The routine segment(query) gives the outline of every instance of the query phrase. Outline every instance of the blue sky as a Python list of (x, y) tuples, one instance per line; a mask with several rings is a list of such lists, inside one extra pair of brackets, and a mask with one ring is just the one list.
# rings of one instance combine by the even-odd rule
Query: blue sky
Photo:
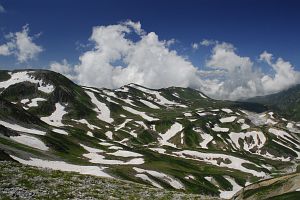
[[(300, 11), (300, 2), (295, 0), (208, 0), (163, 1), (159, 0), (146, 1), (130, 0), (126, 1), (106, 0), (80, 0), (53, 0), (49, 1), (31, 0), (22, 1), (18, 0), (0, 0), (0, 4), (4, 11), (0, 12), (0, 45), (6, 42), (5, 36), (9, 33), (21, 32), (24, 25), (28, 25), (30, 35), (35, 43), (44, 49), (31, 59), (21, 62), (14, 56), (0, 56), (0, 69), (7, 69), (28, 67), (47, 68), (51, 62), (67, 59), (71, 66), (78, 63), (78, 57), (91, 47), (81, 48), (79, 44), (86, 45), (92, 33), (92, 28), (96, 26), (106, 26), (130, 20), (141, 23), (143, 29), (148, 33), (154, 31), (161, 41), (175, 39), (176, 43), (171, 46), (169, 50), (176, 50), (179, 55), (188, 59), (197, 68), (204, 69), (206, 61), (211, 55), (211, 48), (201, 46), (196, 50), (192, 48), (191, 44), (200, 42), (204, 39), (215, 40), (232, 44), (236, 49), (236, 53), (242, 57), (249, 57), (254, 63), (258, 60), (261, 53), (265, 51), (270, 52), (274, 58), (282, 58), (291, 63), (296, 70), (300, 70), (300, 62), (299, 58), (300, 52)], [(260, 69), (265, 72), (271, 71), (267, 64), (260, 64)]]

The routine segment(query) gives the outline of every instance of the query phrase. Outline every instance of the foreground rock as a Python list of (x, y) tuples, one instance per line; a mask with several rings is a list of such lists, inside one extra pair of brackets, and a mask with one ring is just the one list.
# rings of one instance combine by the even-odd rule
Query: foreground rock
[(4, 161), (0, 161), (0, 199), (61, 199), (90, 199), (88, 200), (97, 199), (218, 199), (198, 195), (182, 193), (149, 187), (131, 182), (118, 180), (109, 178), (100, 178), (98, 177), (58, 171), (31, 167), (12, 162)]

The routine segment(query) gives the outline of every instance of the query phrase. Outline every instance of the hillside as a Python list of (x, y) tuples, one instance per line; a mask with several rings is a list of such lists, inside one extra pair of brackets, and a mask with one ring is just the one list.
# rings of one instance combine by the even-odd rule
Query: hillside
[(267, 178), (295, 171), (300, 159), (300, 123), (285, 119), (276, 112), (256, 103), (220, 101), (209, 98), (199, 91), (188, 88), (171, 87), (155, 90), (134, 84), (127, 85), (115, 90), (79, 86), (58, 73), (42, 70), (26, 70), (21, 71), (0, 71), (0, 147), (2, 160), (14, 160), (27, 165), (80, 173), (130, 181), (154, 187), (182, 192), (199, 194), (210, 197), (230, 198), (242, 188), (254, 182)]
[(271, 109), (277, 112), (283, 116), (290, 119), (298, 121), (300, 121), (300, 85), (296, 85), (284, 91), (282, 91), (278, 93), (265, 96), (256, 97), (254, 98), (248, 99), (245, 101), (252, 102), (263, 104), (267, 106)]
[(257, 182), (246, 187), (235, 195), (233, 199), (236, 200), (248, 200), (263, 199), (284, 200), (284, 199), (289, 200), (298, 200), (300, 197), (300, 173), (293, 173), (295, 174), (291, 174), (274, 178), (269, 179)]
[[(0, 161), (1, 178), (0, 187), (0, 199), (55, 199), (59, 200), (64, 199), (87, 199), (91, 200), (96, 199), (146, 199), (150, 200), (155, 199), (171, 199), (192, 200), (202, 199), (213, 200), (215, 198), (192, 194), (187, 194), (180, 192), (170, 191), (152, 187), (148, 187), (144, 185), (116, 179), (104, 178), (86, 175), (81, 175), (77, 173), (56, 171), (52, 170), (26, 166), (11, 162), (6, 162)], [(16, 185), (13, 187), (10, 185)]]

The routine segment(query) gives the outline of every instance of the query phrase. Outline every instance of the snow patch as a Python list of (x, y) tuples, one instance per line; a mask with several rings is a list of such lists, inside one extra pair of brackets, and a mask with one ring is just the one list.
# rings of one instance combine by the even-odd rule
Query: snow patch
[(60, 127), (65, 125), (62, 122), (63, 115), (64, 116), (67, 112), (65, 111), (65, 107), (59, 103), (56, 103), (55, 105), (56, 109), (50, 116), (46, 117), (41, 117), (41, 120), (50, 125), (53, 126)]

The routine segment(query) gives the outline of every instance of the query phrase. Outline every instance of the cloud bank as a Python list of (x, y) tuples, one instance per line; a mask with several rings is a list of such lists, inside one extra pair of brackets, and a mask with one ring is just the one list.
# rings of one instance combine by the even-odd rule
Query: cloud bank
[(21, 32), (10, 33), (5, 36), (5, 37), (7, 41), (5, 44), (0, 44), (0, 56), (4, 56), (15, 55), (17, 59), (20, 63), (22, 63), (35, 58), (37, 57), (37, 55), (43, 51), (42, 47), (34, 43), (33, 40), (39, 35), (31, 36), (29, 34), (29, 25), (24, 25)]
[[(169, 47), (175, 40), (166, 41), (160, 39), (156, 33), (143, 30), (139, 22), (126, 21), (115, 25), (101, 26), (94, 27), (89, 41), (93, 44), (91, 48), (82, 54), (79, 58), (78, 64), (72, 67), (65, 60), (61, 63), (56, 62), (52, 63), (50, 69), (64, 74), (79, 82), (79, 84), (97, 87), (116, 88), (131, 83), (137, 83), (152, 88), (160, 88), (172, 86), (189, 87), (201, 90), (206, 94), (214, 98), (221, 99), (229, 99), (233, 100), (268, 94), (280, 91), (300, 82), (300, 75), (298, 71), (295, 71), (291, 63), (280, 58), (274, 60), (273, 55), (265, 51), (260, 56), (259, 61), (253, 61), (251, 58), (238, 55), (237, 50), (233, 45), (228, 43), (209, 40), (203, 40), (202, 42), (192, 44), (192, 48), (196, 49), (201, 47), (211, 48), (211, 53), (202, 70), (195, 66), (187, 59), (183, 56), (179, 55), (175, 50), (171, 50)], [(272, 70), (272, 74), (264, 74), (259, 66), (265, 62)]]

